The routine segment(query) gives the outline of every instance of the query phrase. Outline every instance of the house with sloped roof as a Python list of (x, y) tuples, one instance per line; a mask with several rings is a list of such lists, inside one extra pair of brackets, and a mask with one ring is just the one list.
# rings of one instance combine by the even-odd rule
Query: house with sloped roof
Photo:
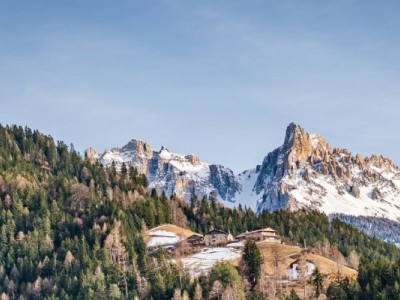
[(194, 234), (189, 237), (188, 237), (186, 241), (193, 247), (197, 246), (201, 246), (204, 245), (204, 237), (202, 235)]
[(236, 239), (240, 241), (244, 241), (250, 239), (250, 240), (254, 240), (256, 242), (268, 241), (272, 242), (281, 243), (281, 239), (280, 237), (275, 230), (269, 227), (267, 228), (261, 229), (253, 231), (242, 233), (237, 236)]
[(204, 242), (206, 246), (212, 247), (225, 246), (228, 242), (228, 233), (225, 232), (220, 230), (213, 229), (205, 234), (204, 237)]

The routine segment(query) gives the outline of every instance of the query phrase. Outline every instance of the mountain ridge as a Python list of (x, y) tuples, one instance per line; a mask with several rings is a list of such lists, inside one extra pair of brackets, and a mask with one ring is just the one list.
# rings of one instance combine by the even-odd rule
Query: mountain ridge
[(354, 155), (346, 149), (334, 148), (320, 135), (309, 133), (299, 125), (292, 123), (287, 127), (283, 144), (266, 155), (260, 165), (235, 175), (231, 169), (220, 165), (203, 162), (194, 154), (183, 155), (170, 152), (164, 145), (158, 152), (145, 142), (133, 139), (121, 148), (112, 148), (99, 155), (92, 147), (85, 151), (85, 158), (91, 161), (98, 161), (108, 167), (113, 162), (118, 170), (123, 163), (136, 167), (139, 173), (145, 174), (149, 181), (149, 189), (155, 188), (158, 193), (165, 192), (168, 197), (174, 194), (189, 201), (194, 193), (200, 198), (213, 192), (227, 206), (245, 205), (259, 212), (263, 210), (275, 211), (281, 209), (296, 210), (302, 208), (314, 208), (329, 214), (338, 213), (385, 218), (396, 221), (400, 221), (400, 203), (396, 200), (400, 198), (400, 170), (391, 160), (380, 155), (373, 155), (364, 158), (361, 154)]

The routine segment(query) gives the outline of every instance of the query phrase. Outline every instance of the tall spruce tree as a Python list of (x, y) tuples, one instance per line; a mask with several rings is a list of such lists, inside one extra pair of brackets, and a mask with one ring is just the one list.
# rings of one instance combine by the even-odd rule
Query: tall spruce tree
[(263, 258), (259, 249), (258, 248), (256, 243), (252, 240), (247, 240), (245, 244), (245, 247), (243, 255), (243, 259), (246, 266), (247, 274), (250, 282), (253, 288), (257, 283), (258, 279), (260, 275), (261, 270), (261, 266), (263, 262)]

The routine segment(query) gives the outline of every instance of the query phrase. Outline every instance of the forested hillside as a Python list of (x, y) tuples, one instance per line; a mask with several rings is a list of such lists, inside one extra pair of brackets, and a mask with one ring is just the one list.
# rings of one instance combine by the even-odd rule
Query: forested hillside
[[(331, 284), (326, 292), (330, 299), (400, 299), (400, 250), (394, 246), (366, 235), (337, 219), (329, 220), (327, 216), (319, 212), (302, 210), (297, 212), (280, 211), (275, 213), (264, 212), (258, 215), (244, 207), (229, 209), (220, 205), (212, 194), (206, 198), (199, 199), (194, 195), (188, 204), (173, 196), (170, 200), (154, 191), (147, 193), (147, 179), (133, 168), (123, 165), (119, 173), (113, 165), (106, 168), (97, 163), (86, 161), (74, 148), (31, 129), (14, 126), (0, 126), (0, 293), (4, 299), (131, 299), (135, 297), (142, 299), (217, 299), (226, 291), (234, 287), (241, 292), (235, 294), (237, 298), (268, 299), (259, 290), (257, 285), (246, 284), (249, 278), (246, 269), (219, 264), (208, 277), (192, 280), (179, 265), (174, 265), (169, 258), (169, 254), (160, 249), (152, 258), (149, 254), (142, 236), (147, 229), (165, 223), (171, 223), (203, 233), (212, 227), (228, 231), (235, 235), (242, 232), (269, 226), (274, 228), (283, 236), (286, 243), (306, 245), (323, 251), (337, 249), (346, 260), (355, 253), (360, 257), (359, 275), (356, 283), (340, 278)], [(217, 292), (213, 289), (216, 281), (223, 282)]]
[(331, 217), (337, 218), (359, 229), (370, 236), (373, 236), (389, 242), (391, 242), (400, 245), (400, 223), (383, 218), (373, 217), (356, 216), (339, 214), (336, 214)]

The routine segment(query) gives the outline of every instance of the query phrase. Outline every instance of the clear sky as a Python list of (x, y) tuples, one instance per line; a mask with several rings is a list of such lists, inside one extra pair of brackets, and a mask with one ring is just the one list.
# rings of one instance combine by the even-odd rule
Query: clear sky
[(400, 1), (332, 1), (250, 0), (114, 1), (90, 0), (68, 1), (11, 1), (0, 0), (0, 123), (26, 125), (52, 135), (55, 139), (73, 143), (81, 152), (90, 145), (99, 151), (116, 146), (122, 146), (133, 138), (145, 140), (157, 149), (163, 144), (176, 153), (195, 153), (204, 161), (223, 164), (238, 172), (259, 164), (267, 153), (282, 144), (286, 127), (292, 120), (311, 132), (320, 133), (333, 145), (366, 155), (378, 153), (391, 157), (396, 163), (400, 163), (400, 16)]

